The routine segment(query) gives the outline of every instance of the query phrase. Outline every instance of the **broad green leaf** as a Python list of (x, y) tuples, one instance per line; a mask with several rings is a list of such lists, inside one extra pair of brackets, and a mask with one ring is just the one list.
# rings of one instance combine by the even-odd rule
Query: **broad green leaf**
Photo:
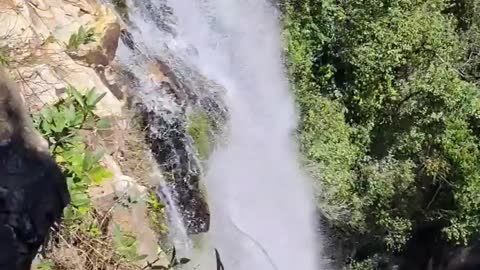
[(85, 108), (86, 105), (85, 105), (83, 97), (79, 91), (75, 88), (73, 86), (69, 86), (67, 87), (67, 91), (71, 96), (75, 97), (74, 98), (82, 108)]
[(95, 96), (93, 100), (89, 101), (89, 106), (93, 108), (94, 107), (106, 96), (107, 92), (104, 92), (97, 96)]

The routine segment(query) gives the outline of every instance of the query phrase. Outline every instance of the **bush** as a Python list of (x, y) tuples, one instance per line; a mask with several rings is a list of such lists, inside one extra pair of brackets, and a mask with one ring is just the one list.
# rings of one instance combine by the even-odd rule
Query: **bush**
[(102, 99), (104, 95), (96, 95), (93, 89), (89, 90), (85, 95), (81, 95), (73, 86), (67, 89), (68, 97), (53, 106), (45, 107), (39, 114), (34, 116), (34, 122), (37, 128), (44, 137), (49, 141), (52, 154), (55, 156), (57, 162), (62, 168), (67, 179), (68, 186), (71, 196), (71, 205), (65, 209), (65, 221), (70, 226), (78, 222), (82, 225), (84, 216), (91, 211), (91, 202), (88, 193), (88, 189), (91, 184), (98, 184), (112, 175), (99, 164), (100, 159), (104, 156), (102, 152), (93, 153), (87, 150), (87, 146), (78, 132), (85, 129), (96, 129), (102, 122), (93, 112), (97, 103)]

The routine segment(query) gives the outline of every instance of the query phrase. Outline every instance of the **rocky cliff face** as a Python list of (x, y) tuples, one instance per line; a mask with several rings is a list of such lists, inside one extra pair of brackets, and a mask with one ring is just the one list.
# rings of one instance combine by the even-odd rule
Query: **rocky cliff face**
[[(138, 186), (137, 190), (145, 190), (139, 183), (163, 184), (168, 188), (158, 189), (158, 196), (163, 197), (162, 191), (169, 190), (175, 204), (182, 216), (188, 232), (193, 234), (207, 231), (209, 227), (209, 212), (205, 194), (201, 192), (201, 180), (206, 158), (220, 137), (227, 113), (222, 96), (224, 90), (209, 81), (198, 72), (189, 68), (180, 58), (167, 50), (160, 54), (144, 44), (135, 17), (139, 13), (152, 19), (165, 36), (174, 35), (171, 25), (174, 21), (167, 7), (158, 8), (158, 3), (149, 2), (143, 6), (143, 10), (124, 4), (115, 12), (113, 7), (93, 0), (0, 0), (0, 64), (6, 67), (10, 75), (20, 86), (24, 98), (31, 112), (39, 111), (46, 105), (59, 101), (65, 94), (65, 89), (70, 85), (81, 91), (94, 88), (97, 93), (106, 95), (98, 105), (96, 112), (98, 116), (125, 118), (125, 111), (135, 111), (145, 129), (144, 136), (164, 180), (150, 179), (150, 175), (144, 175), (142, 180), (123, 175), (121, 162), (110, 160), (117, 172), (110, 184), (114, 186), (112, 191)], [(130, 184), (126, 185), (123, 180), (128, 178)], [(158, 18), (160, 13), (166, 18)]]
[[(121, 35), (120, 49), (117, 53), (119, 65), (124, 71), (124, 81), (129, 92), (128, 96), (132, 97), (130, 104), (140, 114), (146, 130), (146, 138), (151, 147), (154, 157), (163, 173), (165, 184), (172, 193), (173, 200), (182, 216), (188, 233), (193, 234), (209, 231), (209, 211), (205, 196), (201, 191), (201, 180), (206, 158), (220, 139), (224, 129), (228, 112), (223, 100), (224, 89), (209, 80), (187, 63), (180, 52), (176, 53), (166, 45), (176, 34), (172, 26), (175, 22), (170, 9), (163, 1), (128, 1), (127, 12), (123, 9), (126, 28)], [(186, 53), (195, 53), (194, 49), (188, 47)], [(153, 27), (144, 30), (145, 23)]]
[[(129, 84), (128, 88), (142, 93), (135, 97), (131, 104), (141, 116), (142, 122), (146, 129), (146, 140), (150, 144), (152, 153), (161, 170), (164, 174), (165, 183), (171, 192), (175, 203), (184, 218), (184, 222), (188, 233), (194, 234), (208, 231), (210, 215), (205, 195), (200, 191), (204, 160), (214, 146), (214, 142), (221, 132), (220, 123), (225, 123), (226, 111), (218, 93), (212, 95), (211, 89), (218, 89), (216, 85), (211, 84), (197, 73), (186, 81), (179, 77), (160, 59), (156, 59), (148, 65), (152, 76), (148, 83), (133, 75), (128, 80)], [(165, 195), (159, 188), (159, 195), (165, 199)], [(146, 86), (151, 88), (145, 92)], [(162, 107), (162, 103), (169, 105)]]
[[(32, 110), (38, 110), (46, 104), (56, 102), (69, 84), (81, 89), (95, 88), (98, 93), (106, 93), (106, 98), (98, 105), (102, 115), (121, 114), (121, 102), (116, 99), (104, 82), (103, 69), (113, 58), (120, 33), (120, 27), (110, 10), (92, 1), (31, 1), (1, 0), (0, 5), (0, 19), (2, 23), (0, 27), (0, 50), (3, 61), (19, 84), (28, 104)], [(71, 37), (79, 34), (81, 28), (88, 30), (92, 28), (95, 38), (92, 43), (85, 40), (75, 40)]]

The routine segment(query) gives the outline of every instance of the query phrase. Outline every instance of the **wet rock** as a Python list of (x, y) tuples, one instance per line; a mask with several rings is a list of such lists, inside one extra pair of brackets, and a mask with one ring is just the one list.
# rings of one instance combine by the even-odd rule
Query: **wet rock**
[[(127, 86), (127, 103), (129, 107), (136, 111), (144, 127), (145, 137), (162, 176), (161, 184), (165, 183), (168, 187), (158, 189), (159, 196), (164, 197), (161, 192), (166, 190), (170, 192), (169, 200), (163, 199), (168, 204), (173, 200), (189, 234), (195, 234), (208, 231), (210, 224), (210, 213), (207, 201), (202, 191), (202, 180), (206, 163), (204, 153), (200, 154), (199, 148), (208, 149), (204, 147), (197, 147), (197, 142), (189, 132), (189, 125), (193, 115), (202, 115), (207, 124), (206, 131), (202, 130), (203, 139), (212, 140), (212, 147), (215, 140), (223, 131), (227, 115), (227, 110), (223, 99), (224, 89), (207, 78), (183, 59), (181, 55), (170, 50), (168, 45), (159, 43), (153, 52), (147, 44), (143, 44), (139, 26), (130, 21), (128, 25), (128, 30), (123, 30), (121, 34), (122, 49), (130, 50), (128, 58), (119, 57), (119, 61), (122, 65), (124, 70), (123, 84)], [(176, 19), (172, 11), (164, 0), (152, 1), (134, 1), (128, 1), (129, 9), (140, 15), (157, 26), (166, 38), (176, 35), (174, 28)]]
[(128, 30), (125, 29), (121, 31), (120, 38), (125, 45), (131, 50), (134, 50), (135, 48), (135, 43), (134, 43), (132, 35)]
[(201, 171), (190, 147), (184, 126), (181, 120), (178, 119), (168, 122), (162, 116), (155, 113), (142, 106), (138, 108), (141, 112), (144, 125), (149, 127), (146, 138), (151, 148), (152, 153), (160, 168), (164, 172), (164, 176), (179, 209), (184, 218), (184, 222), (188, 233), (193, 234), (209, 231), (210, 215), (208, 206), (204, 197), (199, 188), (199, 182), (201, 175)]
[[(131, 106), (138, 112), (145, 128), (146, 140), (157, 163), (174, 201), (182, 217), (188, 233), (195, 234), (208, 231), (210, 224), (210, 212), (205, 196), (201, 191), (203, 173), (202, 162), (198, 155), (198, 150), (194, 140), (187, 130), (189, 114), (195, 111), (201, 111), (213, 123), (225, 122), (226, 111), (222, 96), (216, 93), (214, 85), (204, 78), (197, 72), (189, 69), (185, 66), (178, 68), (171, 63), (162, 59), (154, 59), (145, 65), (146, 74), (125, 73), (125, 80), (132, 92)], [(211, 126), (216, 129), (208, 132), (220, 132), (216, 125)], [(185, 72), (183, 75), (178, 73), (179, 68)], [(175, 59), (174, 63), (181, 63), (180, 59)], [(161, 192), (159, 188), (160, 198), (164, 197)], [(143, 74), (146, 78), (140, 79)]]

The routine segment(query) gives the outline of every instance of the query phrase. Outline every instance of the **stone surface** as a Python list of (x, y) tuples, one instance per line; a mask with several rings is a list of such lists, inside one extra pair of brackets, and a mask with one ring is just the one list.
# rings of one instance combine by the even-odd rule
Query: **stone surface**
[(87, 44), (81, 44), (78, 50), (69, 51), (69, 54), (75, 59), (84, 61), (87, 65), (96, 67), (99, 66), (107, 66), (114, 59), (116, 51), (118, 47), (118, 43), (120, 36), (121, 28), (114, 13), (106, 7), (100, 6), (94, 15), (95, 20), (91, 23), (87, 24), (86, 28), (93, 27), (97, 41)]
[[(99, 94), (106, 93), (105, 97), (98, 105), (98, 114), (102, 116), (113, 115), (120, 115), (123, 103), (117, 99), (103, 82), (101, 77), (90, 66), (106, 65), (113, 60), (118, 43), (120, 32), (120, 27), (114, 14), (107, 8), (97, 4), (93, 1), (81, 0), (72, 1), (62, 0), (39, 0), (31, 1), (9, 0), (0, 0), (0, 48), (8, 53), (10, 62), (8, 67), (19, 84), (32, 110), (37, 110), (48, 104), (58, 101), (67, 86), (72, 85), (82, 92), (94, 87)], [(71, 35), (77, 32), (81, 26), (94, 28), (98, 40), (87, 49), (84, 57), (79, 57), (75, 60), (67, 53), (66, 46)]]
[(104, 165), (113, 175), (112, 179), (102, 182), (100, 186), (91, 188), (90, 193), (98, 209), (105, 211), (112, 211), (112, 217), (109, 228), (111, 234), (115, 224), (119, 225), (123, 230), (133, 234), (139, 243), (138, 250), (138, 254), (147, 256), (145, 259), (139, 262), (142, 266), (159, 258), (158, 264), (164, 264), (168, 262), (164, 254), (158, 254), (157, 236), (150, 226), (146, 204), (146, 200), (148, 196), (148, 189), (144, 186), (140, 185), (139, 182), (131, 177), (124, 175), (120, 167), (111, 156), (106, 155), (102, 161)]
[[(146, 139), (162, 174), (181, 215), (188, 233), (196, 234), (208, 231), (210, 224), (210, 212), (205, 196), (201, 189), (203, 173), (202, 162), (198, 157), (195, 143), (187, 130), (189, 113), (199, 110), (205, 113), (214, 126), (224, 122), (227, 112), (221, 95), (223, 90), (209, 81), (195, 70), (191, 70), (178, 59), (168, 62), (158, 58), (147, 62), (145, 66), (146, 81), (141, 79), (143, 74), (127, 73), (125, 81), (129, 88), (136, 92), (131, 95), (138, 97), (130, 104), (138, 111), (145, 127)], [(220, 129), (216, 130), (209, 130), (213, 138), (216, 132), (221, 133)], [(176, 71), (181, 70), (188, 74), (188, 78)], [(164, 196), (159, 188), (159, 196), (167, 203)], [(182, 66), (172, 66), (173, 61)], [(141, 91), (136, 89), (141, 87), (146, 87)]]

